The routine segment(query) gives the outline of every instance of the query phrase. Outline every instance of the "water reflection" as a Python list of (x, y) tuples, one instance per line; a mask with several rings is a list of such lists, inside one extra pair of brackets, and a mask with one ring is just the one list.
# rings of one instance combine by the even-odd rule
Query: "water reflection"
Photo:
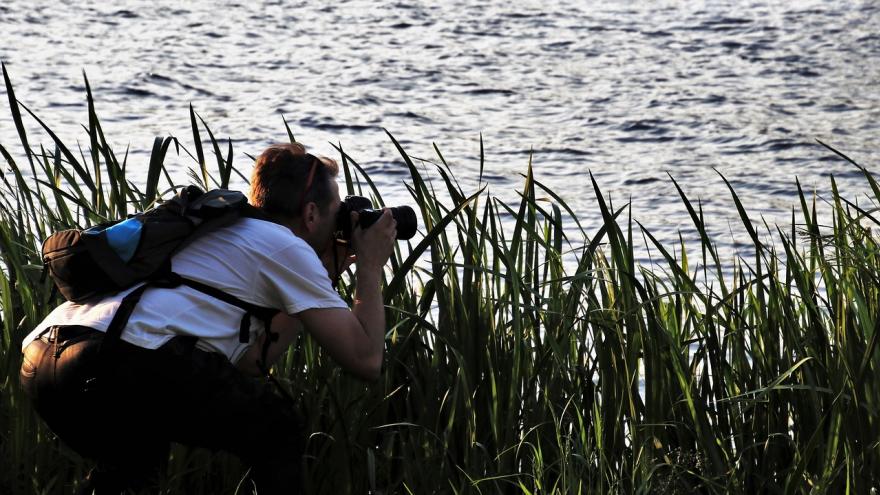
[[(510, 200), (531, 156), (538, 178), (567, 198), (585, 225), (596, 225), (599, 218), (587, 171), (616, 199), (632, 200), (636, 216), (664, 241), (675, 242), (678, 228), (688, 229), (686, 213), (665, 173), (671, 173), (693, 199), (700, 198), (723, 253), (733, 253), (737, 243), (728, 226), (737, 222), (732, 203), (716, 168), (735, 184), (745, 204), (772, 221), (788, 222), (796, 175), (807, 188), (827, 192), (830, 173), (851, 196), (868, 190), (852, 168), (814, 144), (814, 137), (833, 143), (867, 165), (878, 161), (880, 54), (880, 7), (871, 2), (721, 3), (651, 2), (585, 6), (582, 2), (450, 2), (438, 4), (347, 1), (329, 5), (282, 2), (187, 2), (78, 2), (74, 5), (39, 1), (7, 0), (0, 8), (4, 44), (0, 55), (12, 73), (19, 97), (70, 141), (83, 138), (79, 125), (87, 120), (81, 70), (87, 70), (111, 145), (131, 147), (131, 166), (144, 166), (155, 135), (190, 136), (188, 107), (191, 102), (218, 137), (233, 137), (241, 162), (270, 142), (286, 139), (282, 113), (300, 139), (314, 145), (317, 153), (334, 154), (331, 143), (339, 143), (371, 171), (394, 204), (408, 201), (398, 182), (404, 169), (382, 129), (392, 131), (415, 156), (436, 159), (430, 144), (436, 142), (465, 184), (476, 185), (480, 133), (486, 142), (486, 178), (492, 178), (494, 192)], [(18, 137), (9, 117), (0, 118), (0, 142), (13, 149)], [(180, 178), (189, 162), (185, 156), (177, 161)]]

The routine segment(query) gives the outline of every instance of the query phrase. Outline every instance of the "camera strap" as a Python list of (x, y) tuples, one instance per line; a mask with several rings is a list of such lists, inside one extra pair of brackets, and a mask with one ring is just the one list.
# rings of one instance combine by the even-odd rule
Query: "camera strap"
[(331, 277), (331, 285), (334, 290), (338, 289), (338, 284), (340, 277), (341, 266), (338, 259), (338, 240), (335, 240), (332, 247), (333, 255), (333, 263), (334, 273)]

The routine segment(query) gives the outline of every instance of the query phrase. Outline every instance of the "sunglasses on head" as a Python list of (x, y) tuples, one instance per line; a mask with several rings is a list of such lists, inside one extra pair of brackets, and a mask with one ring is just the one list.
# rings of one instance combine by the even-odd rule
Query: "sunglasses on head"
[(311, 163), (305, 186), (302, 193), (299, 204), (298, 211), (301, 213), (305, 205), (305, 200), (310, 192), (314, 179), (319, 161), (319, 159), (314, 156), (310, 154), (306, 154), (305, 157), (311, 159)]

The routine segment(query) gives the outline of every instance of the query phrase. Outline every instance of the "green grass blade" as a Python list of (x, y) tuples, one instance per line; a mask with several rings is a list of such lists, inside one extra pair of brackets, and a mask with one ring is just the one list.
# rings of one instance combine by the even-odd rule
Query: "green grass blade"
[(25, 129), (19, 108), (19, 104), (15, 96), (14, 91), (5, 63), (0, 63), (0, 68), (3, 74), (9, 105), (11, 115), (28, 160), (33, 168), (33, 159), (31, 150), (28, 142), (27, 133)]
[(191, 103), (189, 107), (191, 126), (196, 154), (196, 158), (201, 176), (201, 177), (196, 173), (190, 174), (191, 178), (204, 189), (208, 189), (209, 180), (199, 129), (195, 111)]

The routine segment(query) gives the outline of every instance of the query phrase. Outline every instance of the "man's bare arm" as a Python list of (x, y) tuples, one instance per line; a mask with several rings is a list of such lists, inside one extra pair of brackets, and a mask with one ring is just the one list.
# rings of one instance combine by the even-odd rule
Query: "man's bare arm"
[[(268, 362), (272, 364), (295, 339), (300, 322), (337, 363), (348, 371), (366, 380), (376, 380), (381, 372), (384, 350), (384, 339), (386, 328), (384, 305), (380, 284), (383, 269), (392, 251), (396, 236), (396, 226), (390, 212), (386, 211), (382, 217), (366, 231), (355, 229), (353, 239), (356, 252), (356, 287), (353, 308), (319, 308), (306, 310), (294, 315), (279, 315), (273, 320), (272, 330), (281, 335), (279, 341), (272, 344), (268, 353)], [(258, 341), (239, 362), (239, 368), (250, 373), (259, 372), (255, 362), (260, 358), (262, 343)]]
[(343, 309), (314, 309), (304, 311), (298, 315), (307, 329), (318, 342), (344, 368), (365, 379), (372, 380), (379, 377), (383, 360), (386, 325), (383, 299), (380, 288), (382, 271), (393, 249), (396, 236), (396, 223), (387, 209), (382, 217), (367, 230), (355, 229), (353, 239), (356, 255), (356, 286), (354, 302), (351, 311)]

